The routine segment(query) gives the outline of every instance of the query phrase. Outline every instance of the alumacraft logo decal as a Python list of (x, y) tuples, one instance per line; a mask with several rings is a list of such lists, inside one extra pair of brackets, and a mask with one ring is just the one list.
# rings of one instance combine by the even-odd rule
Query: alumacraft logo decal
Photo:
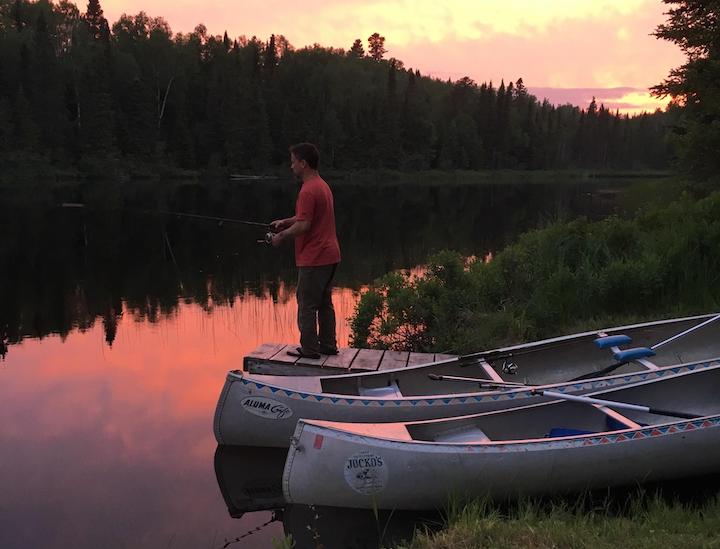
[(363, 495), (370, 495), (375, 494), (384, 490), (387, 483), (388, 475), (388, 470), (382, 457), (367, 451), (355, 454), (347, 459), (345, 467), (344, 474), (346, 481), (353, 490)]
[(240, 402), (245, 410), (253, 414), (264, 418), (277, 420), (292, 417), (292, 409), (282, 403), (272, 399), (260, 396), (250, 396), (245, 398)]

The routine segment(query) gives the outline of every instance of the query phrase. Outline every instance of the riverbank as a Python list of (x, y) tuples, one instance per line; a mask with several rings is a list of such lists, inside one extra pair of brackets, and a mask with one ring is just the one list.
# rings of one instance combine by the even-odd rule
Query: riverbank
[(621, 511), (602, 504), (589, 510), (582, 500), (573, 505), (565, 503), (547, 505), (526, 502), (515, 505), (508, 510), (479, 501), (450, 511), (446, 528), (438, 532), (418, 531), (412, 541), (399, 547), (406, 549), (521, 548), (601, 548), (614, 549), (618, 547), (645, 548), (658, 548), (719, 547), (720, 543), (717, 532), (720, 528), (720, 500), (716, 495), (703, 504), (682, 503), (678, 500), (667, 500), (660, 497), (639, 495), (629, 500)]
[[(148, 161), (121, 159), (84, 159), (75, 164), (55, 162), (42, 155), (1, 153), (0, 160), (4, 168), (0, 178), (0, 185), (10, 186), (38, 180), (48, 185), (89, 180), (108, 182), (179, 180), (201, 182), (224, 181), (250, 181), (255, 180), (259, 183), (275, 179), (291, 179), (288, 166), (274, 166), (263, 170), (238, 172), (227, 168), (196, 170), (184, 170), (172, 165)], [(600, 180), (620, 180), (636, 181), (666, 179), (673, 177), (673, 172), (665, 170), (590, 170), (586, 169), (542, 170), (395, 170), (384, 169), (348, 170), (324, 169), (321, 165), (321, 171), (325, 178), (334, 185), (355, 184), (382, 185), (400, 185), (405, 184), (422, 185), (465, 184), (472, 185), (526, 182), (596, 182)]]
[(565, 222), (559, 220), (545, 228), (528, 231), (490, 258), (466, 257), (455, 252), (445, 251), (428, 258), (426, 271), (421, 276), (395, 271), (380, 278), (363, 294), (351, 321), (353, 346), (424, 352), (464, 353), (632, 321), (667, 318), (718, 310), (720, 303), (717, 280), (720, 268), (720, 192), (696, 201), (685, 194), (671, 204), (647, 206), (631, 219), (612, 217), (594, 223), (583, 218)]

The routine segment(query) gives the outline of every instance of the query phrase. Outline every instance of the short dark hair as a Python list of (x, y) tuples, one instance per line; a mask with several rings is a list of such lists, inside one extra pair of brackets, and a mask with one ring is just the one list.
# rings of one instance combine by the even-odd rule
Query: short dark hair
[(294, 155), (297, 159), (306, 161), (309, 167), (314, 170), (318, 169), (319, 161), (319, 153), (317, 148), (314, 144), (308, 143), (301, 143), (290, 146), (290, 153)]

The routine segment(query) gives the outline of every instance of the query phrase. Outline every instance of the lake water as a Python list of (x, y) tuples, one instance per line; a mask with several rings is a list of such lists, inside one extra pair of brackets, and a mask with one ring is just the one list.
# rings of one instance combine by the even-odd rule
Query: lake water
[[(256, 242), (263, 231), (242, 226), (188, 219), (157, 211), (181, 211), (265, 222), (292, 214), (294, 183), (289, 181), (215, 183), (29, 184), (23, 188), (0, 188), (0, 430), (0, 547), (5, 548), (149, 548), (222, 547), (239, 537), (230, 547), (267, 547), (286, 534), (292, 534), (299, 547), (377, 547), (379, 538), (410, 537), (416, 517), (399, 513), (376, 520), (371, 513), (294, 506), (278, 512), (229, 509), (223, 494), (231, 499), (243, 496), (243, 486), (265, 503), (277, 501), (283, 453), (252, 449), (218, 449), (211, 430), (214, 409), (227, 370), (242, 368), (242, 357), (263, 342), (297, 342), (292, 249), (276, 250)], [(598, 219), (616, 210), (615, 192), (626, 182), (587, 182), (480, 185), (381, 185), (342, 182), (335, 189), (338, 231), (344, 256), (334, 294), (340, 345), (348, 345), (348, 320), (362, 287), (389, 270), (420, 265), (430, 252), (446, 248), (481, 257), (514, 240), (521, 231), (558, 219), (584, 215)], [(84, 208), (60, 208), (61, 203), (82, 203)]]

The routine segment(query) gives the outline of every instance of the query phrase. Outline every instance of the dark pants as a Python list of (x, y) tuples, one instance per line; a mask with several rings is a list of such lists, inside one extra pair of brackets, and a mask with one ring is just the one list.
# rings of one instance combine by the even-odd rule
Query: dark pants
[(328, 266), (310, 267), (299, 267), (297, 291), (298, 315), (298, 325), (300, 333), (300, 344), (304, 350), (316, 352), (320, 349), (325, 350), (333, 350), (337, 348), (336, 337), (336, 324), (334, 308), (332, 302), (332, 281), (338, 264), (326, 265)]

